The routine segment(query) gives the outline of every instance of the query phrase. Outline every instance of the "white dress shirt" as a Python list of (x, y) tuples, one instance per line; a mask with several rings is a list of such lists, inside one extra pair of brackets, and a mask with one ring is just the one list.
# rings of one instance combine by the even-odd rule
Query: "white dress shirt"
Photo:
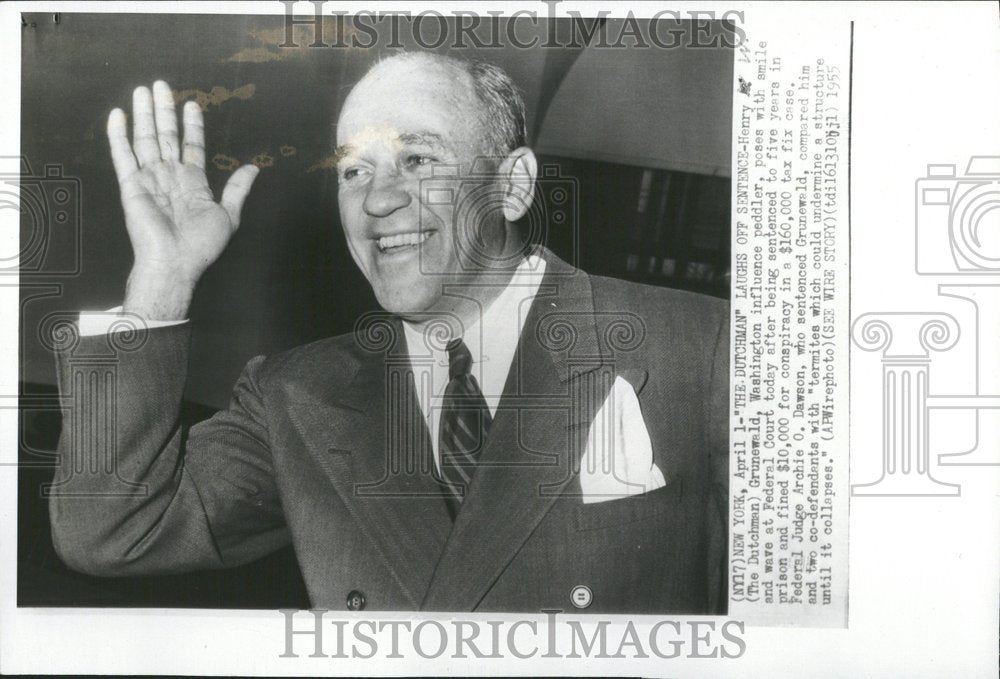
[[(471, 373), (477, 381), (492, 415), (495, 416), (520, 338), (520, 333), (545, 271), (545, 260), (533, 254), (521, 262), (507, 285), (468, 327), (457, 330), (470, 352), (472, 359)], [(438, 443), (441, 407), (444, 392), (449, 380), (449, 361), (445, 345), (453, 337), (436, 334), (441, 325), (425, 324), (420, 325), (404, 321), (403, 326), (419, 404), (425, 419), (433, 448), (435, 462), (440, 470)]]

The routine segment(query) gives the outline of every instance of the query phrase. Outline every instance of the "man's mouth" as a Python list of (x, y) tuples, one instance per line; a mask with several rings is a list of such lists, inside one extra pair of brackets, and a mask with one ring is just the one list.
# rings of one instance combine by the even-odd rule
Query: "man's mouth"
[(411, 247), (418, 246), (428, 239), (434, 232), (430, 230), (425, 231), (419, 231), (409, 232), (380, 237), (375, 241), (380, 252), (388, 253)]

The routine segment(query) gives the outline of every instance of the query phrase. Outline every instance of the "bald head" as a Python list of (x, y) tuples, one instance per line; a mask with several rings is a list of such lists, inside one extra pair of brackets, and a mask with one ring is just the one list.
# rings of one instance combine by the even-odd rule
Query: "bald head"
[(519, 89), (501, 68), (485, 62), (475, 62), (428, 52), (411, 52), (391, 56), (374, 64), (355, 89), (372, 79), (392, 81), (399, 77), (412, 78), (420, 74), (443, 79), (451, 84), (450, 88), (441, 88), (438, 93), (453, 109), (456, 113), (476, 122), (479, 152), (502, 158), (511, 151), (526, 144), (525, 105)]

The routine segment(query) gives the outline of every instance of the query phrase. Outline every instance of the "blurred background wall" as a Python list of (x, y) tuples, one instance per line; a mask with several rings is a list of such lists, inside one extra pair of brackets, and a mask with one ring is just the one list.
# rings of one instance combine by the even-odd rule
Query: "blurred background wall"
[[(349, 256), (339, 224), (334, 173), (328, 168), (336, 119), (344, 96), (375, 60), (401, 49), (422, 49), (407, 29), (394, 42), (381, 24), (375, 48), (309, 47), (317, 38), (315, 26), (295, 26), (289, 48), (282, 16), (76, 14), (23, 14), (21, 144), (21, 253), (22, 537), (19, 556), (26, 566), (19, 590), (23, 603), (112, 602), (168, 605), (163, 592), (184, 590), (206, 605), (234, 605), (232, 588), (202, 578), (164, 586), (156, 579), (114, 584), (63, 572), (46, 544), (47, 524), (37, 487), (51, 476), (51, 451), (58, 431), (58, 411), (53, 409), (54, 361), (39, 337), (45, 317), (119, 305), (132, 259), (104, 130), (107, 113), (116, 105), (130, 112), (132, 88), (164, 78), (180, 100), (197, 99), (205, 111), (209, 182), (218, 192), (234, 167), (252, 161), (263, 169), (244, 208), (242, 226), (222, 257), (203, 277), (191, 310), (193, 336), (186, 411), (193, 420), (225, 405), (233, 382), (248, 358), (350, 330), (357, 316), (375, 307), (374, 297)], [(622, 21), (534, 22), (524, 18), (515, 27), (520, 42), (592, 35), (574, 47), (524, 49), (510, 45), (463, 50), (447, 39), (436, 51), (491, 61), (505, 68), (525, 92), (531, 141), (546, 169), (539, 183), (547, 218), (536, 237), (559, 255), (590, 272), (728, 297), (731, 118), (733, 53), (728, 47), (692, 47), (690, 22), (657, 28), (658, 35), (684, 35), (675, 48), (643, 47), (623, 35)], [(286, 555), (228, 582), (264, 577), (255, 586), (264, 605), (298, 596), (293, 557)], [(352, 31), (331, 19), (323, 25), (323, 41), (332, 45)], [(0, 174), (0, 207), (10, 207), (11, 180)], [(495, 27), (485, 23), (478, 32), (488, 44)], [(713, 24), (708, 33), (725, 39), (727, 27)], [(570, 188), (568, 200), (552, 192)], [(509, 35), (504, 19), (498, 34)]]

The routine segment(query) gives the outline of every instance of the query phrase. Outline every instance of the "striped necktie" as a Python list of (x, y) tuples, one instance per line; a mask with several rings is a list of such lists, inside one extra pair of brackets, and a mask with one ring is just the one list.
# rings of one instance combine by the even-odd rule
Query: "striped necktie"
[(492, 420), (488, 406), (475, 377), (471, 374), (472, 356), (462, 339), (452, 339), (447, 346), (449, 361), (449, 380), (443, 396), (439, 435), (440, 479), (447, 487), (445, 498), (453, 521), (475, 471), (476, 461), (485, 444)]

